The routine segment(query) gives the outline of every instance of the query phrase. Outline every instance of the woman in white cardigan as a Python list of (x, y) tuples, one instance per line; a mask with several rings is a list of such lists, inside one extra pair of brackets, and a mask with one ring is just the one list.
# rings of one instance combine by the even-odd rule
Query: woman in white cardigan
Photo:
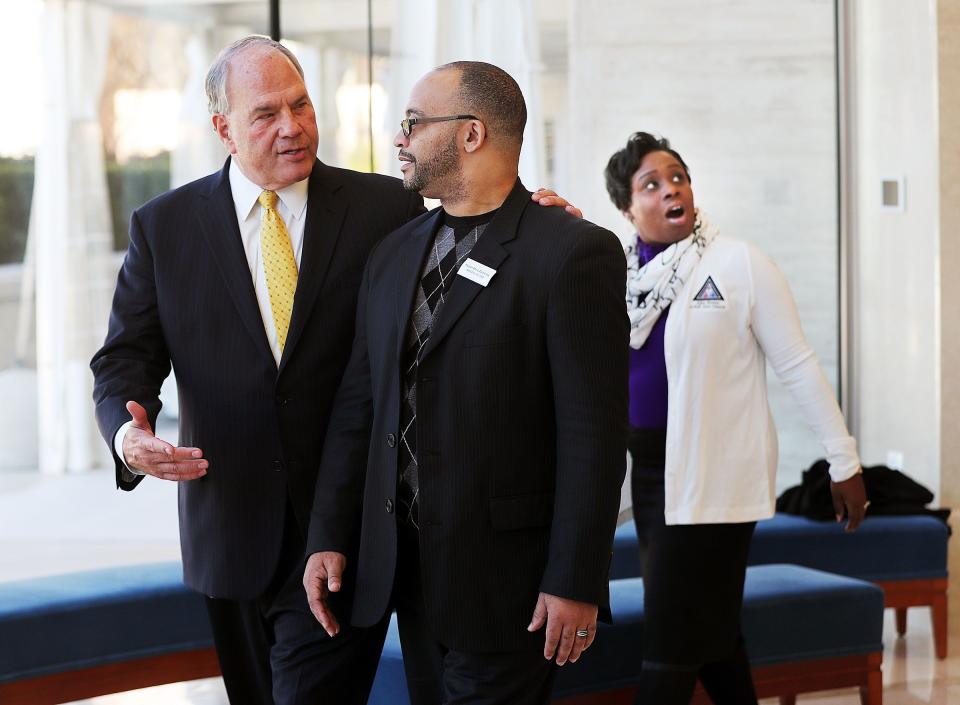
[(633, 507), (641, 549), (645, 590), (644, 664), (636, 703), (661, 705), (688, 704), (698, 676), (716, 705), (757, 703), (740, 627), (740, 615), (748, 549), (756, 521), (774, 515), (777, 438), (767, 400), (766, 367), (767, 361), (797, 402), (804, 417), (822, 443), (829, 461), (837, 520), (848, 519), (847, 530), (853, 531), (863, 518), (866, 501), (858, 455), (831, 390), (803, 334), (795, 304), (784, 276), (772, 261), (749, 243), (721, 236), (695, 207), (688, 167), (667, 140), (639, 131), (609, 161), (605, 174), (609, 196), (638, 233), (627, 249), (627, 303), (631, 321), (630, 410)]

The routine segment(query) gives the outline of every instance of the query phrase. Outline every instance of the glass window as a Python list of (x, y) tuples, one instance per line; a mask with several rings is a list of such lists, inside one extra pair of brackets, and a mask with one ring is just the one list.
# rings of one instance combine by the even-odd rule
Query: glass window
[(23, 67), (28, 70), (7, 71), (4, 79), (6, 95), (16, 97), (11, 105), (6, 105), (0, 120), (0, 265), (23, 262), (26, 245), (34, 177), (34, 159), (40, 134), (37, 106), (42, 104), (41, 84), (38, 76), (41, 59), (40, 43), (42, 6), (40, 0), (24, 0), (18, 7), (17, 30), (8, 32), (0, 47), (0, 65)]
[[(698, 202), (726, 234), (755, 242), (781, 266), (793, 287), (807, 334), (832, 384), (837, 380), (837, 233), (833, 0), (783, 4), (746, 0), (718, 9), (656, 2), (492, 0), (461, 3), (374, 1), (369, 26), (366, 3), (349, 0), (281, 0), (283, 39), (299, 57), (317, 111), (320, 159), (333, 165), (399, 175), (394, 139), (411, 85), (432, 66), (458, 59), (485, 59), (506, 68), (522, 86), (530, 109), (520, 173), (527, 187), (551, 186), (584, 210), (586, 217), (629, 239), (630, 227), (608, 201), (601, 174), (608, 158), (636, 129), (666, 134), (690, 163)], [(6, 76), (24, 106), (44, 105), (43, 114), (25, 108), (0, 114), (0, 264), (22, 262), (33, 210), (51, 253), (68, 248), (69, 262), (61, 262), (62, 288), (45, 272), (45, 286), (58, 303), (36, 311), (37, 326), (49, 342), (57, 333), (70, 344), (70, 361), (62, 364), (50, 351), (37, 357), (70, 369), (42, 370), (37, 374), (64, 381), (76, 415), (92, 414), (85, 363), (103, 339), (113, 285), (132, 209), (158, 194), (221, 168), (226, 155), (210, 124), (203, 88), (204, 75), (220, 48), (242, 35), (268, 31), (267, 0), (90, 0), (67, 3), (22, 0), (18, 29), (0, 47), (0, 59), (23, 68)], [(792, 402), (771, 374), (770, 393), (780, 436), (780, 488), (797, 482), (800, 470), (822, 454)], [(106, 449), (91, 427), (71, 434), (70, 444), (82, 436), (86, 455), (65, 451), (64, 458), (89, 457), (88, 465), (107, 464)], [(133, 540), (109, 557), (118, 562), (148, 558)], [(5, 330), (15, 328), (15, 293), (0, 306)], [(177, 430), (168, 416), (160, 434), (173, 439)], [(164, 550), (176, 552), (172, 528)], [(137, 496), (167, 489), (144, 487)]]

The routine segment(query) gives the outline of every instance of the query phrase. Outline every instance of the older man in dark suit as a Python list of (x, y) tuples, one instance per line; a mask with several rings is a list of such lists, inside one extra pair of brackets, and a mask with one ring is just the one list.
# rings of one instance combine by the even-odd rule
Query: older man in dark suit
[[(231, 155), (221, 171), (163, 195), (138, 209), (132, 217), (129, 249), (118, 280), (106, 343), (93, 359), (98, 423), (115, 454), (118, 487), (131, 491), (145, 475), (179, 481), (180, 531), (186, 584), (205, 595), (228, 693), (232, 703), (277, 703), (362, 702), (374, 671), (380, 642), (357, 629), (335, 644), (312, 622), (301, 587), (304, 541), (323, 435), (333, 397), (349, 354), (358, 285), (369, 250), (382, 236), (424, 211), (421, 197), (404, 191), (397, 179), (332, 168), (316, 160), (318, 134), (314, 113), (296, 57), (281, 45), (263, 37), (248, 37), (225, 49), (209, 71), (207, 86), (214, 127)], [(154, 437), (152, 427), (160, 407), (158, 392), (173, 363), (180, 396), (180, 448)]]
[(343, 622), (328, 606), (340, 589), (356, 589), (351, 622), (364, 628), (383, 623), (392, 604), (397, 611), (411, 698), (415, 704), (474, 703), (521, 705), (548, 702), (556, 665), (576, 660), (594, 639), (598, 612), (607, 612), (607, 575), (626, 453), (628, 323), (624, 297), (624, 254), (614, 234), (555, 209), (529, 208), (530, 194), (516, 178), (526, 110), (518, 85), (497, 66), (459, 61), (431, 72), (414, 87), (397, 141), (406, 186), (443, 204), (391, 234), (372, 252), (361, 286), (353, 351), (328, 427), (308, 540), (309, 559), (303, 580), (315, 615), (332, 636)]

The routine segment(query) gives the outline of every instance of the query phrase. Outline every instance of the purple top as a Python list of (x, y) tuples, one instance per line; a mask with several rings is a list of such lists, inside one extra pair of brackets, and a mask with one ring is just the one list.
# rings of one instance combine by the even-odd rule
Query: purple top
[[(669, 311), (669, 307), (659, 317), (643, 346), (638, 350), (630, 348), (629, 397), (629, 422), (632, 427), (645, 429), (665, 429), (667, 424), (668, 393), (666, 368), (664, 354), (664, 331)], [(641, 267), (670, 246), (666, 244), (648, 244), (641, 241), (637, 235), (638, 251)]]

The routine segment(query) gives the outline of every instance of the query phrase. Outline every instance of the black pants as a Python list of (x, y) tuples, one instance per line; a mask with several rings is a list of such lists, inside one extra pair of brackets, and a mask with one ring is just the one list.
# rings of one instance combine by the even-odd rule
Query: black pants
[(207, 598), (206, 602), (221, 670), (231, 705), (361, 705), (366, 702), (376, 671), (388, 621), (370, 629), (362, 630), (349, 627), (349, 594), (333, 595), (331, 601), (342, 631), (331, 640), (310, 612), (302, 584), (305, 545), (303, 536), (293, 517), (292, 507), (287, 506), (283, 550), (275, 577), (268, 589), (258, 599), (246, 601)]
[(644, 662), (636, 698), (637, 705), (688, 705), (699, 677), (715, 705), (754, 705), (757, 701), (740, 624), (743, 589), (747, 558), (755, 522), (666, 526), (664, 519), (664, 463), (665, 431), (631, 431), (630, 449), (632, 460), (631, 483), (634, 517), (639, 541), (644, 582)]
[(426, 618), (422, 594), (417, 529), (398, 521), (398, 560), (393, 593), (411, 705), (544, 705), (550, 701), (556, 665), (544, 659), (542, 647), (515, 652), (483, 653), (464, 652), (448, 648), (432, 635)]

